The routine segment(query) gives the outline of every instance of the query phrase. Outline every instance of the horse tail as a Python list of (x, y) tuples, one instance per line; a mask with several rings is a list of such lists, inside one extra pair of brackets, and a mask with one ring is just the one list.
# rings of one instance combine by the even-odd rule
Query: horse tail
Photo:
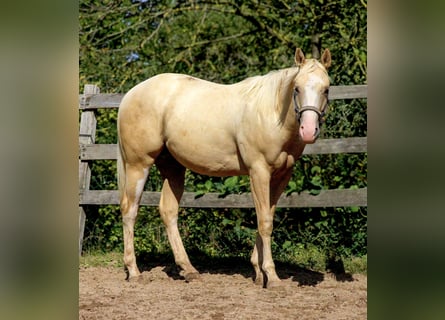
[(118, 187), (120, 198), (120, 203), (122, 206), (122, 201), (125, 193), (126, 179), (126, 169), (125, 162), (123, 158), (121, 142), (119, 138), (118, 140), (117, 169), (117, 175)]

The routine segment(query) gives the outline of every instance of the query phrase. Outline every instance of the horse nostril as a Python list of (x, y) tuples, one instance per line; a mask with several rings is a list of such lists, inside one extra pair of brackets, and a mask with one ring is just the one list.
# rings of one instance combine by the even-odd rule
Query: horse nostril
[(318, 127), (316, 128), (315, 129), (314, 137), (318, 137), (318, 136), (320, 132)]

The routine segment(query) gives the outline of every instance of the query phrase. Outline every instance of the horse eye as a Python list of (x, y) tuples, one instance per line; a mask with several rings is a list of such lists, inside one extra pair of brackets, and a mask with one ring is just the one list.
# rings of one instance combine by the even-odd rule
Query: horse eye
[(294, 90), (296, 94), (299, 94), (299, 90), (296, 86), (294, 89)]

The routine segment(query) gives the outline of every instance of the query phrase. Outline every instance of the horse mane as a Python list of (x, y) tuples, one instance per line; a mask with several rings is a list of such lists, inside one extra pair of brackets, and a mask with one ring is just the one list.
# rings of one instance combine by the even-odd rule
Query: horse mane
[(241, 87), (241, 94), (253, 105), (257, 112), (269, 118), (276, 118), (278, 122), (282, 122), (282, 111), (284, 107), (288, 107), (290, 103), (290, 95), (286, 93), (289, 89), (293, 80), (299, 71), (299, 68), (293, 67), (295, 68), (290, 68), (272, 71), (264, 75), (250, 77), (238, 83)]

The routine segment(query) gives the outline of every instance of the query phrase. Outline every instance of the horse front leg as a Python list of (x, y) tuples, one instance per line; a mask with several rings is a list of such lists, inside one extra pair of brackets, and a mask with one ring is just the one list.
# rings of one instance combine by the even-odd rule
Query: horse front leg
[(258, 233), (251, 260), (256, 273), (255, 284), (262, 284), (268, 288), (278, 286), (281, 281), (277, 275), (275, 270), (275, 266), (273, 261), (271, 247), (271, 237), (273, 226), (273, 220), (274, 210), (271, 210), (270, 193), (270, 187), (271, 175), (266, 166), (258, 166), (251, 169), (250, 174), (252, 194), (256, 209), (258, 225)]
[(257, 234), (255, 243), (252, 254), (250, 260), (253, 266), (255, 272), (255, 276), (254, 281), (256, 285), (260, 285), (263, 286), (265, 285), (263, 273), (261, 269), (261, 266), (263, 262), (263, 249), (261, 237)]

